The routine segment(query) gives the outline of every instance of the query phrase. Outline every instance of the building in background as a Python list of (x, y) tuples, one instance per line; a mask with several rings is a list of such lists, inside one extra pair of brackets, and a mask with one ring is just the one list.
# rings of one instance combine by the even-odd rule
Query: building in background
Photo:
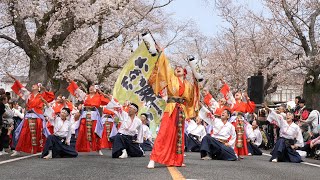
[[(4, 77), (0, 79), (0, 88), (6, 89), (5, 90), (6, 92), (10, 92), (11, 93), (11, 97), (14, 99), (18, 99), (18, 96), (14, 93), (13, 92), (11, 88), (11, 86), (12, 86), (14, 82), (11, 78), (6, 75), (5, 77), (4, 75)], [(21, 82), (23, 86), (27, 86), (26, 85), (28, 81), (28, 76), (15, 76), (15, 78)]]
[(266, 99), (267, 101), (276, 103), (283, 102), (294, 101), (295, 97), (297, 96), (301, 96), (302, 92), (302, 86), (292, 86), (288, 85), (290, 86), (279, 86), (277, 89), (277, 91), (271, 94), (267, 95)]

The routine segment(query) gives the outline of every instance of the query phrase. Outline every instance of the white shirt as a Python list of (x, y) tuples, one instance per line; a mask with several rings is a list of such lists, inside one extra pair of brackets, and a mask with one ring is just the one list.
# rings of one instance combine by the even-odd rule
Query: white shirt
[(143, 125), (143, 137), (148, 140), (152, 141), (152, 134), (148, 126), (144, 124)]
[(252, 125), (248, 123), (246, 123), (245, 128), (246, 135), (248, 139), (250, 139), (253, 143), (256, 138)]
[(72, 116), (68, 119), (63, 121), (58, 115), (55, 119), (50, 121), (51, 123), (54, 127), (54, 134), (55, 136), (64, 137), (66, 138), (66, 142), (70, 142), (72, 130), (71, 132), (71, 122), (74, 121)]
[(262, 142), (262, 136), (261, 132), (257, 126), (256, 130), (255, 128), (254, 131), (253, 131), (255, 135), (255, 137), (254, 144), (258, 146), (260, 146)]
[[(131, 117), (128, 114), (128, 113), (124, 111), (121, 105), (113, 99), (109, 100), (111, 101), (104, 107), (107, 108), (109, 110), (113, 111), (115, 114), (119, 119), (121, 123), (121, 125), (118, 131), (118, 133), (120, 133), (126, 135), (135, 136), (137, 133), (137, 142), (139, 143), (143, 143), (143, 125), (141, 120), (140, 120), (136, 115), (132, 121)], [(115, 107), (120, 108), (122, 109), (121, 111), (115, 111), (114, 109)]]
[(75, 134), (75, 130), (79, 128), (80, 124), (80, 120), (76, 121), (74, 120), (76, 119), (72, 118), (70, 119), (71, 125), (71, 134)]
[(307, 122), (310, 128), (310, 132), (311, 131), (315, 134), (319, 133), (317, 127), (319, 125), (320, 121), (320, 115), (319, 111), (315, 110), (311, 111), (307, 119), (306, 120), (306, 124)]
[(201, 125), (196, 124), (194, 120), (190, 120), (187, 130), (188, 133), (200, 137), (200, 141), (202, 141), (202, 138), (207, 134), (206, 131), (205, 127), (204, 126), (200, 124)]
[(136, 115), (132, 121), (131, 117), (130, 117), (127, 112), (123, 111), (121, 113), (117, 112), (114, 113), (119, 117), (121, 123), (120, 130), (119, 128), (118, 132), (125, 135), (135, 136), (137, 133), (137, 142), (139, 143), (143, 143), (143, 129), (142, 122)]
[[(212, 126), (213, 133), (211, 136), (218, 139), (227, 140), (230, 138), (229, 142), (227, 143), (231, 146), (233, 149), (236, 141), (236, 131), (234, 127), (231, 123), (228, 122), (227, 121), (225, 125), (220, 118), (215, 118), (207, 108), (203, 107), (202, 107), (199, 112), (199, 117), (204, 120), (207, 124)], [(211, 117), (207, 117), (208, 113), (210, 113), (211, 115)]]
[(20, 111), (20, 110), (13, 108), (12, 110), (14, 113), (13, 117), (19, 117), (21, 119), (25, 118), (24, 117), (24, 116)]
[[(236, 139), (236, 133), (235, 128), (231, 123), (227, 122), (224, 124), (221, 119), (217, 118), (214, 118), (214, 117), (210, 112), (209, 110), (203, 107), (202, 107), (199, 112), (199, 114), (200, 118), (204, 120), (207, 124), (211, 125), (213, 130), (213, 134), (211, 136), (218, 139), (227, 140), (230, 138), (231, 139), (227, 142), (230, 146), (230, 147), (234, 148), (235, 143)], [(210, 113), (212, 118), (208, 117), (206, 113)]]
[(282, 116), (278, 114), (274, 111), (271, 111), (267, 118), (268, 121), (270, 122), (275, 121), (280, 129), (280, 137), (282, 137), (288, 139), (295, 139), (297, 140), (296, 145), (303, 148), (304, 144), (303, 138), (300, 127), (296, 124), (292, 122), (290, 125), (288, 124), (286, 120), (284, 120)]

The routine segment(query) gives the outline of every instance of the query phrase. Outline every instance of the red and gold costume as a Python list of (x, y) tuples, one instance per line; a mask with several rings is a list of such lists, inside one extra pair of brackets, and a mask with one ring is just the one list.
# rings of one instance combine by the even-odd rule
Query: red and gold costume
[(244, 125), (244, 120), (241, 120), (237, 118), (235, 122), (232, 122), (232, 124), (235, 128), (236, 134), (236, 138), (234, 150), (237, 155), (239, 156), (244, 155), (248, 155), (248, 151), (246, 135)]
[(171, 68), (168, 61), (163, 52), (159, 58), (157, 63), (149, 79), (149, 83), (152, 87), (156, 95), (165, 88), (167, 89), (168, 99), (165, 110), (163, 114), (158, 134), (155, 140), (153, 149), (150, 158), (150, 160), (163, 164), (175, 166), (182, 166), (184, 159), (184, 127), (185, 119), (196, 116), (195, 111), (197, 105), (198, 107), (199, 97), (199, 92), (197, 84), (191, 85), (187, 80), (182, 81), (174, 75), (174, 71)]
[(101, 148), (106, 148), (111, 149), (112, 147), (112, 143), (109, 139), (110, 135), (111, 134), (114, 122), (112, 122), (108, 121), (108, 116), (114, 117), (114, 112), (111, 111), (105, 108), (103, 108), (103, 114), (106, 114), (107, 116), (107, 120), (105, 121), (103, 134)]
[[(79, 126), (77, 139), (76, 146), (76, 150), (80, 152), (85, 152), (96, 151), (101, 150), (102, 146), (101, 147), (102, 141), (107, 141), (105, 135), (104, 137), (102, 132), (101, 137), (97, 136), (99, 135), (94, 131), (96, 131), (96, 127), (98, 122), (99, 117), (92, 118), (95, 116), (93, 115), (98, 116), (98, 112), (97, 110), (100, 106), (109, 104), (109, 99), (98, 93), (93, 94), (95, 95), (86, 94), (81, 90), (79, 88), (77, 84), (73, 81), (71, 81), (71, 82), (67, 89), (74, 96), (80, 100), (84, 100), (84, 109), (81, 115), (80, 126)], [(104, 125), (99, 124), (102, 126)]]

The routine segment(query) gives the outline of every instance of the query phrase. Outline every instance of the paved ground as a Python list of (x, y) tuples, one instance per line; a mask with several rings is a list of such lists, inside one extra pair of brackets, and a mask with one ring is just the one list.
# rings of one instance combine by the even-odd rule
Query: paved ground
[(57, 159), (47, 160), (41, 159), (37, 156), (12, 162), (4, 163), (9, 159), (13, 159), (6, 155), (0, 156), (0, 179), (89, 179), (126, 179), (149, 180), (147, 179), (158, 180), (177, 179), (177, 174), (181, 173), (184, 178), (189, 179), (236, 179), (249, 180), (253, 179), (257, 180), (264, 179), (297, 179), (320, 180), (320, 161), (307, 159), (307, 161), (316, 165), (314, 166), (304, 164), (284, 163), (274, 163), (268, 162), (269, 156), (255, 156), (247, 157), (240, 161), (230, 162), (214, 160), (206, 161), (200, 160), (199, 153), (187, 153), (186, 162), (187, 167), (174, 168), (170, 168), (170, 173), (167, 167), (159, 165), (154, 169), (150, 170), (146, 168), (149, 159), (148, 156), (142, 158), (112, 159), (110, 150), (104, 150), (105, 156), (99, 156), (94, 153), (81, 153), (78, 158), (68, 159)]

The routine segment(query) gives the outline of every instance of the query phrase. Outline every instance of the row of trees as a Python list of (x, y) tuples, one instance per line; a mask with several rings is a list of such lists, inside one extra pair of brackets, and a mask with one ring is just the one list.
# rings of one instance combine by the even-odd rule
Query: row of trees
[(112, 87), (119, 71), (139, 42), (139, 34), (149, 29), (173, 61), (180, 63), (191, 53), (201, 60), (207, 80), (205, 85), (215, 87), (219, 77), (224, 77), (234, 89), (246, 89), (246, 78), (261, 70), (266, 78), (265, 94), (269, 94), (275, 91), (281, 85), (299, 85), (303, 84), (304, 96), (314, 108), (320, 108), (320, 64), (318, 47), (319, 43), (319, 26), (320, 2), (313, 0), (262, 0), (263, 12), (246, 8), (249, 6), (230, 0), (217, 0), (213, 3), (206, 1), (220, 16), (226, 22), (216, 37), (206, 37), (198, 31), (193, 22), (178, 22), (174, 20), (163, 10), (165, 6), (169, 6), (173, 0), (155, 0), (151, 1), (135, 0), (34, 0), (2, 0), (0, 4), (0, 52), (2, 69), (28, 74), (30, 81), (29, 85), (39, 82), (45, 84), (52, 83), (55, 91), (61, 92), (66, 88), (66, 83), (62, 78), (62, 73), (68, 73), (86, 85), (94, 82), (99, 84), (103, 83)]

